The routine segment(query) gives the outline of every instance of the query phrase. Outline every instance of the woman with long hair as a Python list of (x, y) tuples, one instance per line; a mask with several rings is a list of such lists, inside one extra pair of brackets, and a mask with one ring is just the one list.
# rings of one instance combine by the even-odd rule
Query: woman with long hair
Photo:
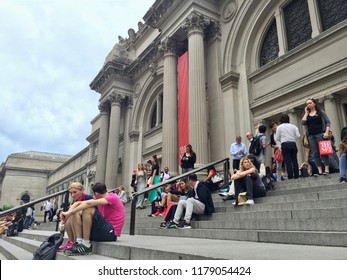
[[(305, 112), (302, 121), (302, 125), (305, 125), (307, 128), (308, 138), (310, 146), (310, 151), (318, 169), (320, 175), (325, 175), (329, 174), (329, 156), (327, 155), (320, 156), (319, 149), (319, 142), (325, 139), (329, 138), (330, 125), (330, 121), (327, 115), (320, 107), (316, 100), (312, 98), (306, 100)], [(323, 162), (324, 164), (324, 173), (323, 170)]]
[[(153, 155), (150, 160), (151, 160), (152, 164), (151, 174), (150, 179), (149, 185), (155, 185), (160, 183), (160, 171), (159, 162), (156, 155)], [(148, 196), (148, 201), (151, 202), (151, 203), (159, 198), (160, 201), (161, 188), (157, 188), (157, 189), (149, 191)]]
[[(148, 180), (147, 171), (146, 173), (145, 167), (143, 163), (138, 163), (138, 167), (137, 169), (135, 181), (135, 185), (137, 185), (137, 191), (141, 191), (142, 190), (147, 186)], [(146, 208), (144, 204), (144, 194), (138, 196), (136, 205), (136, 209), (142, 209)]]
[(177, 208), (177, 202), (180, 200), (187, 200), (189, 192), (191, 191), (191, 187), (189, 185), (187, 181), (187, 178), (181, 178), (179, 182), (177, 184), (179, 189), (175, 190), (171, 190), (169, 194), (176, 197), (178, 199), (173, 200), (171, 196), (170, 200), (172, 200), (170, 202), (168, 197), (168, 200), (167, 207), (165, 212), (163, 216), (164, 216), (164, 220), (165, 221), (160, 224), (159, 228), (166, 228), (174, 218), (174, 215)]
[(196, 155), (192, 148), (192, 145), (187, 143), (185, 153), (183, 154), (181, 158), (181, 162), (182, 174), (190, 171), (194, 169), (194, 165), (196, 161)]
[(253, 197), (262, 197), (266, 196), (266, 189), (259, 175), (257, 170), (250, 159), (246, 157), (242, 157), (240, 163), (240, 168), (236, 173), (232, 175), (231, 179), (234, 180), (235, 192), (236, 201), (235, 204), (237, 207), (238, 203), (238, 197), (239, 193), (243, 192), (247, 192), (246, 196), (248, 200), (244, 203), (249, 205), (254, 204)]

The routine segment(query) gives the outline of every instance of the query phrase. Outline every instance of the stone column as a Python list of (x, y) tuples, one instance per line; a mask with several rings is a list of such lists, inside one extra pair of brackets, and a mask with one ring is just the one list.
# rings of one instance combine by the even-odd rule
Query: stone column
[(132, 166), (130, 160), (130, 153), (128, 152), (130, 149), (130, 139), (129, 132), (131, 120), (131, 114), (133, 106), (133, 101), (132, 97), (128, 96), (124, 104), (126, 113), (125, 114), (124, 134), (123, 147), (123, 162), (122, 183), (126, 186), (126, 191), (130, 193), (129, 190), (131, 181), (131, 177), (132, 173), (131, 170), (132, 170), (138, 166)]
[[(289, 117), (290, 119), (290, 123), (291, 123), (298, 127), (298, 128), (300, 132), (301, 122), (301, 118), (299, 118), (298, 114), (302, 113), (302, 110), (293, 109), (289, 109), (288, 112)], [(305, 150), (301, 142), (301, 138), (297, 139), (296, 143), (298, 150), (297, 158), (298, 160), (299, 167), (304, 160), (305, 158)], [(304, 134), (300, 133), (302, 137), (302, 135)]]
[(341, 125), (339, 121), (338, 109), (336, 103), (336, 99), (339, 98), (332, 95), (327, 95), (323, 100), (324, 105), (324, 109), (329, 118), (329, 119), (331, 123), (330, 130), (332, 131), (335, 138), (336, 143), (339, 143), (341, 129), (342, 129)]
[(166, 166), (169, 167), (170, 172), (173, 176), (178, 174), (178, 163), (177, 159), (178, 155), (178, 117), (177, 108), (178, 104), (177, 95), (177, 65), (176, 44), (171, 38), (167, 38), (162, 43), (162, 49), (164, 53), (163, 59), (164, 61), (164, 70), (163, 93), (163, 108), (166, 108), (163, 112), (162, 153), (162, 169)]
[(105, 182), (106, 165), (107, 155), (108, 141), (109, 119), (109, 109), (106, 103), (102, 103), (99, 107), (100, 113), (100, 120), (99, 137), (97, 153), (97, 157), (96, 170), (95, 181), (98, 182)]
[(111, 105), (110, 123), (108, 143), (107, 158), (106, 174), (106, 178), (105, 182), (108, 189), (112, 189), (116, 187), (117, 172), (119, 155), (119, 143), (120, 125), (121, 103), (123, 99), (121, 95), (117, 94), (112, 94), (109, 98)]
[(208, 96), (207, 100), (209, 116), (215, 116), (209, 120), (209, 138), (210, 154), (211, 156), (210, 161), (214, 161), (229, 156), (230, 142), (225, 143), (226, 137), (214, 137), (214, 135), (225, 135), (225, 120), (227, 120), (229, 125), (231, 121), (230, 111), (228, 109), (228, 115), (226, 119), (224, 119), (224, 111), (220, 108), (225, 108), (221, 86), (220, 79), (222, 71), (222, 68), (219, 62), (221, 61), (221, 27), (219, 22), (211, 20), (211, 24), (207, 29), (205, 33), (206, 49), (206, 65), (209, 65), (206, 69), (207, 95)]
[(204, 29), (208, 26), (209, 22), (204, 16), (195, 12), (192, 12), (185, 21), (182, 27), (188, 32), (188, 63), (189, 83), (188, 87), (189, 95), (189, 140), (197, 156), (197, 165), (209, 163), (208, 135), (206, 93), (205, 66), (204, 41)]

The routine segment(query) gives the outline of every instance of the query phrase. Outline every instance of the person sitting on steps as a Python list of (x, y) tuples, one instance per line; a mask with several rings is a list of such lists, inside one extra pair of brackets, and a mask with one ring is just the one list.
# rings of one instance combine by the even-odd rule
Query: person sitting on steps
[[(190, 223), (193, 213), (200, 215), (211, 215), (215, 211), (211, 193), (208, 186), (207, 182), (198, 182), (196, 174), (190, 174), (188, 178), (188, 182), (192, 189), (187, 200), (180, 200), (177, 207), (173, 220), (167, 228), (170, 229), (181, 228), (190, 229), (191, 227)], [(181, 216), (183, 215), (184, 209), (185, 211), (183, 223), (180, 222)]]
[(240, 162), (240, 169), (236, 173), (232, 175), (231, 179), (234, 180), (235, 192), (235, 196), (236, 200), (234, 205), (237, 206), (238, 204), (238, 197), (239, 193), (247, 191), (247, 200), (245, 204), (249, 205), (254, 204), (254, 197), (266, 197), (266, 189), (256, 169), (250, 159), (243, 157)]
[(125, 217), (125, 212), (124, 205), (116, 194), (107, 192), (106, 184), (99, 182), (92, 187), (95, 199), (76, 202), (76, 206), (60, 214), (61, 221), (65, 223), (70, 219), (72, 219), (72, 225), (73, 229), (76, 233), (76, 243), (71, 248), (64, 251), (65, 254), (70, 256), (83, 255), (88, 255), (92, 253), (92, 246), (90, 241), (116, 241), (118, 236), (119, 238), (124, 225)]
[[(84, 193), (84, 188), (82, 184), (78, 182), (73, 182), (69, 187), (69, 192), (74, 202), (70, 207), (70, 209), (76, 208), (77, 204), (76, 202), (81, 201), (83, 201), (93, 199), (93, 196)], [(64, 251), (71, 248), (75, 243), (76, 241), (76, 232), (73, 231), (73, 227), (72, 223), (73, 219), (68, 219), (64, 225), (64, 229), (67, 234), (68, 238), (68, 241), (63, 245), (58, 248), (58, 251)]]

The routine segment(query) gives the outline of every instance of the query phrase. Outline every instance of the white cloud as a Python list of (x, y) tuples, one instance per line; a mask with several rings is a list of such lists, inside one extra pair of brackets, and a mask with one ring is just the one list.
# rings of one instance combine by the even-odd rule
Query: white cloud
[(75, 154), (88, 145), (85, 139), (90, 133), (91, 129), (90, 122), (98, 113), (97, 109), (99, 94), (90, 90), (89, 85), (101, 68), (108, 53), (118, 41), (117, 36), (128, 37), (127, 33), (129, 28), (137, 29), (137, 25), (155, 0), (74, 0), (1, 0), (0, 5), (0, 80), (1, 84), (0, 99), (0, 162), (5, 161), (9, 154), (31, 150), (69, 154)]

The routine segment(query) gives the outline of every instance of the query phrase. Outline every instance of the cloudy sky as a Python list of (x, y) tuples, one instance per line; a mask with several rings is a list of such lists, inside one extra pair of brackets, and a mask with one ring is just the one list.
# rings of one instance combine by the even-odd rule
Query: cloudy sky
[(98, 113), (98, 102), (99, 94), (89, 89), (89, 85), (101, 68), (107, 55), (118, 40), (118, 35), (127, 38), (129, 27), (138, 30), (137, 24), (155, 1), (151, 0), (0, 0), (0, 159), (0, 163), (5, 161), (9, 154), (28, 151), (39, 151), (74, 155), (88, 145), (86, 138), (91, 132), (90, 122)]

